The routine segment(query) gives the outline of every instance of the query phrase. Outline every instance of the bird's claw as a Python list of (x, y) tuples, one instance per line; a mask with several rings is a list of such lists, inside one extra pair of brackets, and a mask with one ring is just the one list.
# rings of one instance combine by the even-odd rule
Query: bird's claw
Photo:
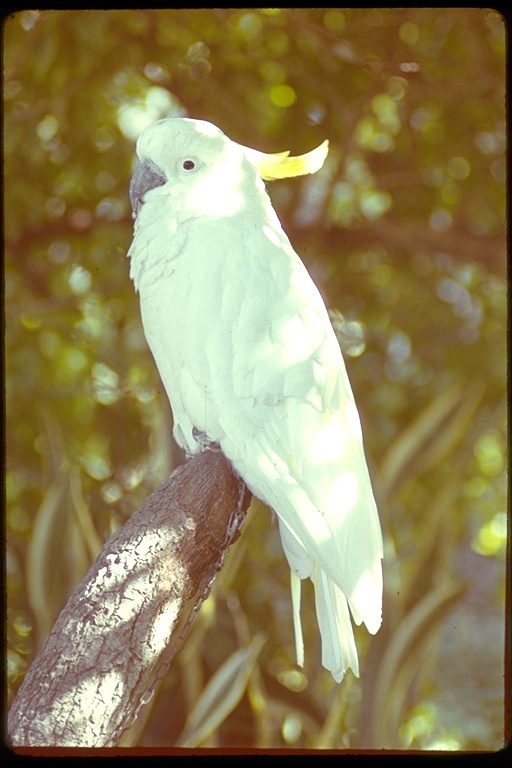
[(192, 430), (192, 435), (195, 441), (201, 446), (202, 450), (209, 450), (215, 452), (220, 452), (221, 448), (219, 443), (215, 441), (208, 437), (206, 433), (201, 431), (194, 426)]

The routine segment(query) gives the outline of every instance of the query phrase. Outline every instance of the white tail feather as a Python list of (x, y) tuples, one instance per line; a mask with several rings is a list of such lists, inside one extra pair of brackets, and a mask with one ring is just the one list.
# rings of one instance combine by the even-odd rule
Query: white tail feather
[(322, 651), (322, 665), (330, 671), (337, 683), (342, 680), (347, 669), (351, 668), (355, 675), (359, 676), (358, 658), (347, 600), (341, 589), (329, 578), (324, 570), (314, 562), (291, 531), (280, 520), (279, 525), (283, 547), (291, 568), (291, 589), (297, 665), (304, 666), (304, 646), (300, 615), (301, 579), (309, 576), (313, 581), (315, 592), (315, 604), (318, 623), (321, 635)]
[(301, 580), (291, 569), (290, 574), (290, 578), (294, 627), (295, 639), (296, 658), (298, 666), (303, 667), (304, 665), (304, 647), (300, 613), (301, 587)]
[(321, 568), (316, 565), (312, 577), (315, 588), (315, 598), (317, 618), (321, 635), (322, 647), (322, 665), (331, 672), (336, 682), (341, 682), (347, 669), (351, 668), (355, 676), (359, 677), (359, 670), (358, 657), (346, 598), (343, 593)]

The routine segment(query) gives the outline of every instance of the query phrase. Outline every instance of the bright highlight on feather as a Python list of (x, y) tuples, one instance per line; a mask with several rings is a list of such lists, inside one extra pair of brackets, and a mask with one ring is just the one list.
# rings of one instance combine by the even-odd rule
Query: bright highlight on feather
[(276, 512), (283, 549), (291, 570), (292, 615), (295, 632), (297, 664), (304, 664), (304, 647), (300, 616), (301, 579), (310, 578), (314, 585), (316, 614), (322, 642), (321, 662), (339, 683), (349, 667), (356, 676), (359, 669), (352, 622), (363, 623), (372, 634), (381, 624), (382, 578), (382, 537), (364, 453), (360, 421), (337, 340), (322, 298), (281, 227), (262, 182), (313, 173), (323, 166), (328, 150), (328, 141), (302, 156), (290, 157), (289, 152), (268, 154), (236, 144), (209, 122), (178, 118), (158, 121), (144, 129), (137, 143), (138, 165), (129, 188), (135, 219), (130, 272), (140, 296), (143, 327), (172, 407), (175, 439), (189, 456), (207, 448), (209, 443), (216, 443), (253, 494)]
[(337, 505), (341, 519), (357, 508), (357, 504), (359, 492), (359, 483), (356, 473), (352, 471), (345, 471), (338, 475), (332, 484), (328, 489), (327, 494), (328, 499), (331, 505)]
[(246, 154), (250, 161), (255, 164), (262, 179), (267, 180), (275, 180), (299, 176), (313, 173), (319, 170), (323, 165), (328, 153), (329, 142), (326, 139), (322, 144), (309, 152), (300, 156), (290, 157), (288, 151), (272, 154), (267, 154), (250, 148), (246, 148)]
[(347, 444), (348, 436), (343, 428), (341, 421), (329, 420), (329, 422), (323, 427), (312, 437), (311, 448), (309, 454), (311, 461), (320, 464), (327, 462), (336, 462), (340, 461)]

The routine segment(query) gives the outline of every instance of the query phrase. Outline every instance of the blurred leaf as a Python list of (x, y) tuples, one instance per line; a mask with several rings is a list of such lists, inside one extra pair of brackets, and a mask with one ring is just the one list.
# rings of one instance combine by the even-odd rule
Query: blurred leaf
[(410, 567), (407, 577), (402, 573), (400, 587), (400, 593), (395, 600), (398, 605), (397, 611), (399, 615), (410, 608), (429, 591), (432, 579), (444, 574), (449, 566), (446, 562), (447, 552), (451, 552), (453, 535), (449, 522), (453, 517), (460, 494), (460, 481), (456, 476), (447, 480), (433, 497), (430, 503), (421, 516), (422, 526), (419, 537), (419, 543), (417, 555)]
[(41, 642), (49, 635), (57, 613), (62, 606), (62, 573), (61, 569), (64, 532), (68, 527), (66, 518), (69, 513), (67, 509), (68, 487), (67, 469), (63, 467), (49, 487), (36, 514), (27, 551), (27, 596), (33, 612), (37, 627), (37, 636)]
[(188, 717), (185, 728), (177, 742), (177, 746), (188, 747), (197, 746), (212, 734), (233, 710), (242, 697), (245, 691), (258, 655), (265, 641), (265, 636), (261, 633), (256, 635), (248, 648), (236, 651), (223, 664), (209, 681)]
[(79, 527), (91, 563), (95, 559), (102, 547), (103, 543), (96, 531), (89, 507), (84, 498), (82, 485), (79, 471), (74, 467), (69, 470), (70, 497)]
[(395, 748), (399, 746), (397, 735), (398, 728), (411, 684), (420, 672), (424, 646), (436, 635), (440, 624), (446, 614), (462, 596), (466, 587), (462, 583), (446, 580), (422, 599), (394, 628), (392, 637), (383, 656), (375, 682), (373, 708), (373, 746), (380, 748)]
[(438, 429), (432, 440), (426, 445), (418, 458), (414, 473), (419, 474), (437, 465), (445, 459), (447, 454), (451, 451), (471, 433), (471, 426), (474, 421), (476, 411), (481, 402), (485, 387), (485, 383), (478, 379), (468, 384), (455, 410), (449, 415), (442, 427)]
[(77, 470), (64, 463), (53, 481), (49, 486), (36, 513), (27, 552), (27, 596), (35, 616), (38, 640), (42, 643), (50, 632), (57, 617), (68, 597), (84, 575), (102, 544), (95, 530), (87, 507), (77, 488)]
[(379, 488), (383, 497), (389, 496), (403, 476), (411, 472), (414, 464), (415, 474), (427, 468), (432, 462), (439, 461), (444, 453), (464, 434), (464, 430), (471, 418), (483, 390), (483, 384), (479, 382), (471, 386), (468, 394), (467, 388), (461, 383), (457, 383), (441, 393), (426, 406), (391, 445), (383, 459), (379, 474)]
[(102, 542), (95, 529), (89, 508), (83, 496), (79, 468), (72, 465), (65, 453), (65, 438), (53, 411), (43, 405), (38, 407), (37, 412), (41, 427), (40, 440), (49, 447), (44, 457), (49, 461), (45, 475), (50, 478), (41, 503), (35, 515), (27, 551), (27, 595), (35, 617), (39, 642), (43, 641), (49, 633), (57, 616), (70, 593), (86, 572), (90, 564), (101, 548)]
[(487, 556), (495, 555), (505, 551), (508, 539), (507, 532), (507, 516), (505, 512), (498, 512), (494, 516), (491, 521), (482, 526), (472, 541), (472, 547), (474, 551), (482, 555)]

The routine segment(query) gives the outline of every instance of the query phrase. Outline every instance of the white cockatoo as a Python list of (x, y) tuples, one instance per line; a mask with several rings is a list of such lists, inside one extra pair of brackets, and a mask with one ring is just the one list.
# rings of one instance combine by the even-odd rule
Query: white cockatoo
[(290, 566), (297, 661), (302, 667), (304, 656), (300, 616), (300, 582), (308, 577), (312, 580), (322, 644), (322, 663), (339, 683), (349, 667), (358, 676), (358, 659), (350, 617), (374, 634), (381, 624), (382, 572), (382, 536), (364, 454), (360, 422), (342, 356), (322, 298), (282, 228), (265, 189), (264, 181), (318, 171), (328, 153), (327, 142), (306, 155), (290, 158), (288, 152), (269, 155), (233, 142), (215, 126), (202, 120), (171, 118), (157, 121), (143, 130), (136, 145), (139, 162), (129, 188), (135, 220), (130, 274), (139, 293), (144, 331), (172, 406), (175, 440), (190, 456), (216, 443), (251, 491), (277, 513), (283, 548)]

